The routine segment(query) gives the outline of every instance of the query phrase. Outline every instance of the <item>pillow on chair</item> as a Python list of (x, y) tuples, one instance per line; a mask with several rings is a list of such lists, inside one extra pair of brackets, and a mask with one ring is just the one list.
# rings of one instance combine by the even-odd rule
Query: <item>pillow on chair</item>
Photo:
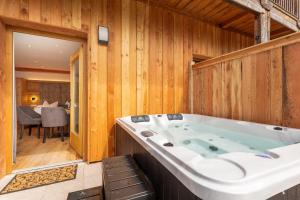
[(48, 107), (49, 105), (48, 101), (45, 100), (42, 105), (41, 107)]
[(37, 105), (39, 106), (34, 107), (34, 111), (41, 115), (41, 108), (44, 107), (58, 107), (58, 101), (54, 102), (55, 103), (50, 104), (46, 101), (44, 101), (42, 105)]
[(58, 107), (58, 101), (54, 102), (48, 105), (48, 107)]

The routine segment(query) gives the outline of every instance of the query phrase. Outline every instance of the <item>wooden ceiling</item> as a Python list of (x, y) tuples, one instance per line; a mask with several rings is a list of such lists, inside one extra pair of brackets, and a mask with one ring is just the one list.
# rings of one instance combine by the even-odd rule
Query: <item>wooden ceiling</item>
[[(176, 11), (193, 17), (199, 19), (218, 25), (222, 28), (234, 31), (243, 33), (249, 36), (253, 37), (254, 33), (254, 28), (255, 14), (245, 9), (236, 6), (223, 0), (151, 0), (151, 2), (156, 3), (160, 5)], [(293, 32), (291, 31), (280, 24), (273, 21), (271, 24), (271, 38), (273, 39)]]
[(271, 39), (273, 39), (286, 35), (293, 33), (294, 31), (284, 26), (273, 20), (271, 20)]

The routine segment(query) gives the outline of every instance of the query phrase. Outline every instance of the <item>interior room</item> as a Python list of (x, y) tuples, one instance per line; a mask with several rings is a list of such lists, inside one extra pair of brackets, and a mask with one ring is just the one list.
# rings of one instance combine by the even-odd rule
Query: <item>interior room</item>
[(197, 200), (300, 200), (300, 87), (299, 83), (300, 71), (300, 0), (62, 0), (0, 0), (0, 200), (118, 200), (122, 199)]
[[(70, 85), (71, 79), (70, 58), (80, 47), (82, 43), (43, 36), (14, 32), (13, 34), (14, 54), (15, 76), (15, 95), (16, 109), (15, 128), (16, 134), (13, 135), (14, 139), (14, 169), (18, 170), (67, 162), (82, 159), (70, 145), (70, 137), (71, 94)], [(63, 108), (61, 115), (57, 110)], [(49, 111), (44, 108), (51, 108)]]

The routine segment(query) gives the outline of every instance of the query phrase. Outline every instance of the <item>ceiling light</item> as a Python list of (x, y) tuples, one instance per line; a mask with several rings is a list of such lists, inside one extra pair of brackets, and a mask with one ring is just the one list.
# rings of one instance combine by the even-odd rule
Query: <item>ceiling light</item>
[(57, 44), (55, 44), (55, 47), (59, 47), (59, 45)]
[(30, 44), (27, 45), (29, 49), (30, 48), (33, 46)]

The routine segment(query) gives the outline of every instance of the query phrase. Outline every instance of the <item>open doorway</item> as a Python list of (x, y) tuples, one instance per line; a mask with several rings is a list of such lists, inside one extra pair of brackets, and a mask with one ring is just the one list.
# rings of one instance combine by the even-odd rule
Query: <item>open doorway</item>
[(13, 60), (15, 68), (14, 75), (15, 84), (14, 91), (14, 122), (13, 145), (14, 169), (17, 170), (56, 164), (74, 161), (82, 158), (83, 154), (83, 127), (82, 118), (84, 117), (82, 104), (84, 104), (83, 86), (84, 82), (83, 74), (83, 43), (81, 42), (24, 33), (13, 32)]

